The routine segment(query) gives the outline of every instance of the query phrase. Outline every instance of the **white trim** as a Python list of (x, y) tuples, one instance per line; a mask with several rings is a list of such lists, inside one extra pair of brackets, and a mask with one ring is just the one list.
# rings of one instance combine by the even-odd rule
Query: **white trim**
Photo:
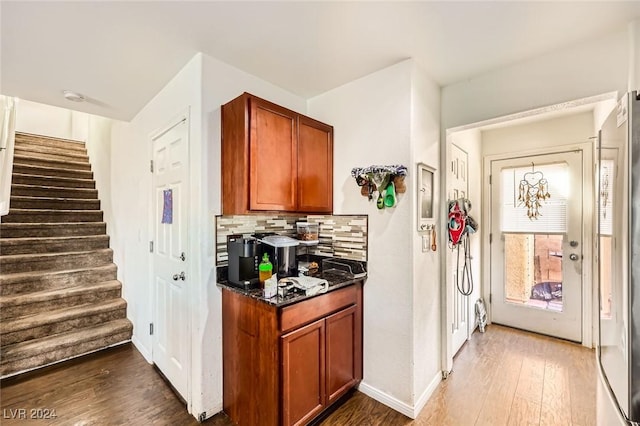
[(153, 364), (152, 356), (151, 354), (144, 346), (134, 334), (131, 339), (132, 344), (134, 345), (136, 349), (145, 359), (149, 364)]
[[(588, 215), (593, 215), (593, 200), (591, 192), (593, 188), (593, 142), (582, 142), (552, 147), (483, 156), (483, 180), (489, 189), (489, 176), (491, 172), (491, 162), (513, 158), (537, 155), (554, 154), (575, 150), (581, 150), (583, 158), (582, 162), (583, 170), (583, 201), (582, 218), (583, 240), (582, 291), (582, 312), (581, 319), (582, 325), (581, 334), (582, 338), (581, 345), (592, 349), (594, 319), (593, 315), (593, 275), (591, 265), (586, 265), (586, 261), (593, 257), (593, 240), (590, 236), (593, 232), (593, 222)], [(483, 212), (483, 229), (491, 230), (491, 221), (490, 190), (484, 193), (482, 198)], [(484, 298), (488, 301), (491, 288), (491, 267), (483, 269), (484, 284), (482, 292)], [(489, 243), (489, 232), (483, 234), (483, 249), (490, 254), (491, 247)], [(492, 314), (491, 303), (487, 303), (487, 313), (488, 323), (491, 323)], [(489, 255), (488, 264), (492, 263)]]
[(575, 108), (591, 108), (600, 102), (611, 100), (617, 101), (619, 93), (614, 91), (594, 96), (579, 99), (558, 104), (555, 104), (530, 110), (519, 112), (464, 125), (459, 126), (447, 129), (445, 134), (449, 135), (456, 132), (480, 128), (488, 131), (488, 127), (506, 124), (510, 125), (512, 121), (530, 119), (537, 119), (537, 117), (544, 118), (545, 115), (550, 114), (563, 112), (572, 113), (576, 113)]
[[(148, 137), (149, 160), (147, 164), (154, 158), (154, 145), (155, 141), (174, 128), (183, 123), (186, 125), (187, 157), (187, 173), (186, 182), (189, 188), (187, 192), (187, 201), (190, 207), (188, 213), (194, 210), (191, 208), (193, 200), (191, 196), (192, 186), (192, 169), (191, 165), (192, 151), (191, 107), (188, 106), (170, 120), (167, 120), (168, 124), (150, 133)], [(193, 338), (192, 334), (193, 326), (193, 315), (189, 309), (186, 314), (187, 354), (185, 358), (189, 362), (185, 369), (187, 377), (186, 395), (183, 395), (187, 404), (187, 411), (192, 414), (193, 394)], [(155, 273), (154, 253), (148, 252), (151, 284), (150, 293), (152, 303), (151, 310), (151, 323), (157, 323), (156, 312), (156, 297), (154, 280)], [(154, 215), (155, 169), (151, 177), (151, 185), (149, 189), (151, 197), (148, 209), (148, 226), (150, 239), (155, 243)], [(186, 218), (188, 222), (187, 229), (187, 246), (191, 251), (192, 245), (191, 233), (194, 225), (191, 215), (187, 213)], [(195, 255), (188, 265), (187, 271), (188, 277), (193, 277), (192, 283), (196, 283), (200, 276), (194, 274), (195, 266)], [(194, 284), (185, 286), (187, 306), (191, 306), (191, 302), (194, 297), (195, 289)], [(153, 365), (153, 352), (155, 336), (151, 336), (150, 350), (145, 358)]]
[(362, 381), (358, 387), (359, 391), (381, 403), (406, 416), (412, 419), (416, 419), (420, 412), (424, 407), (442, 379), (441, 373), (439, 371), (433, 378), (425, 390), (420, 396), (414, 406), (408, 404), (399, 400), (392, 396)]
[(435, 391), (442, 380), (442, 376), (441, 372), (437, 372), (434, 376), (431, 381), (427, 387), (417, 400), (414, 405), (413, 412), (413, 416), (409, 416), (413, 419), (416, 419), (420, 413), (427, 403), (429, 399)]

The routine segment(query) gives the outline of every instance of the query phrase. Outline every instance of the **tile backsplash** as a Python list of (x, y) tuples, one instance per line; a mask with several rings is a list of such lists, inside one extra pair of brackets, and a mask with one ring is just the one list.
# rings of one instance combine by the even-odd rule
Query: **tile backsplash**
[(296, 238), (296, 222), (304, 222), (319, 223), (319, 244), (314, 246), (299, 246), (298, 251), (302, 254), (307, 253), (363, 261), (367, 262), (368, 222), (368, 215), (310, 215), (306, 216), (276, 215), (230, 215), (230, 216), (215, 216), (216, 242), (216, 266), (222, 266), (227, 264), (228, 258), (226, 244), (227, 236), (233, 234), (242, 234), (249, 235), (257, 232), (260, 233), (271, 232)]

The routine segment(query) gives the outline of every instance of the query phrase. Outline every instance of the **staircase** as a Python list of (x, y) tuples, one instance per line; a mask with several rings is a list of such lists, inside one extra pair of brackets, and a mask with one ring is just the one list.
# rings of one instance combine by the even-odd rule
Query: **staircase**
[(126, 318), (126, 302), (121, 297), (121, 283), (116, 280), (116, 270), (93, 176), (84, 143), (22, 133), (16, 133), (10, 212), (1, 218), (0, 229), (0, 376), (5, 377), (101, 349), (131, 339), (132, 325)]

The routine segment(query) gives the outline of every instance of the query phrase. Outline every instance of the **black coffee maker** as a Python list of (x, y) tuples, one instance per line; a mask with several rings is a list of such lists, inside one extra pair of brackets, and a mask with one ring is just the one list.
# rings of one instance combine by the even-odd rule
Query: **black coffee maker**
[(228, 283), (232, 285), (246, 290), (259, 287), (259, 280), (258, 269), (260, 249), (260, 242), (252, 238), (243, 238), (242, 235), (228, 235), (227, 240), (228, 264)]

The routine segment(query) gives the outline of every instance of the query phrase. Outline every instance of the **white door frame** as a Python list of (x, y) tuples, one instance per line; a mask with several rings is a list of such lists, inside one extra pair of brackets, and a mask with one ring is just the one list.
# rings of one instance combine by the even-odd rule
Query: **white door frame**
[[(150, 133), (148, 137), (149, 163), (149, 167), (151, 167), (151, 161), (154, 157), (153, 149), (154, 141), (184, 121), (188, 130), (187, 136), (188, 152), (188, 171), (187, 182), (189, 186), (189, 190), (186, 194), (191, 195), (191, 169), (190, 164), (191, 154), (190, 108), (186, 108), (185, 110), (167, 122), (169, 123)], [(192, 335), (192, 316), (190, 312), (186, 315), (187, 337), (187, 353), (185, 365), (187, 373), (187, 394), (185, 395), (188, 413), (192, 413)], [(153, 253), (149, 251), (150, 302), (151, 300), (150, 315), (151, 323), (156, 324), (158, 319), (155, 316), (155, 304), (156, 296), (154, 280), (155, 263)], [(155, 191), (153, 173), (150, 168), (152, 175), (150, 181), (149, 192), (152, 198), (149, 203), (148, 222), (148, 229), (150, 237), (150, 246), (155, 238), (154, 220), (157, 220), (154, 213), (155, 205), (153, 202), (153, 195)], [(187, 285), (185, 288), (187, 304), (191, 305), (191, 300), (193, 296), (193, 285)], [(196, 262), (190, 261), (187, 268), (186, 273), (188, 277), (195, 278), (194, 271)], [(191, 231), (189, 230), (187, 237), (187, 242), (186, 247), (192, 250), (191, 239)], [(150, 350), (151, 360), (153, 363), (153, 345), (153, 335)], [(189, 202), (191, 205), (191, 197), (189, 196)], [(190, 218), (187, 214), (187, 219), (191, 222)], [(192, 278), (191, 282), (196, 282)], [(194, 258), (193, 254), (189, 254)]]
[[(450, 161), (448, 148), (453, 142), (452, 134), (471, 129), (480, 129), (491, 125), (507, 123), (526, 118), (543, 117), (548, 113), (563, 110), (569, 111), (574, 108), (589, 105), (599, 105), (603, 102), (616, 102), (618, 98), (617, 92), (609, 92), (598, 95), (487, 119), (475, 122), (442, 129), (441, 133), (440, 156), (440, 165), (446, 165)], [(440, 295), (441, 325), (440, 329), (441, 353), (441, 367), (444, 378), (451, 372), (453, 364), (452, 342), (450, 337), (449, 328), (453, 313), (449, 303), (446, 286), (446, 273), (447, 269), (446, 256), (440, 256), (440, 271), (441, 287)], [(584, 259), (593, 259), (593, 255), (595, 222), (597, 218), (594, 214), (594, 186), (590, 186), (584, 193), (585, 213), (585, 228), (583, 236)], [(590, 291), (583, 291), (583, 345), (594, 348), (597, 343), (593, 339), (597, 334), (593, 333), (594, 315), (599, 314), (594, 312), (593, 302), (598, 297), (597, 288)], [(585, 172), (585, 185), (587, 180), (593, 182), (595, 165), (594, 160), (595, 145), (588, 150), (584, 150), (585, 164), (591, 165)], [(481, 227), (486, 226), (487, 217), (485, 196), (488, 185), (488, 173), (485, 173), (486, 167), (483, 161), (482, 192), (483, 216)], [(446, 203), (441, 203), (439, 223), (446, 224), (448, 216)], [(585, 266), (583, 272), (585, 276), (585, 282), (593, 282), (594, 271), (592, 267)], [(486, 268), (483, 268), (481, 287), (482, 296), (488, 303), (488, 292), (485, 292)], [(444, 173), (440, 182), (440, 194), (446, 194), (447, 184), (447, 177)], [(483, 233), (482, 250), (483, 262), (485, 253), (488, 249), (488, 233)], [(439, 243), (441, 247), (447, 246), (446, 232), (439, 232)]]
[[(594, 204), (594, 141), (582, 143), (558, 146), (552, 148), (521, 151), (505, 154), (485, 156), (483, 160), (483, 169), (482, 174), (483, 188), (489, 188), (489, 177), (491, 170), (491, 161), (504, 160), (517, 156), (555, 154), (572, 150), (581, 150), (583, 154), (583, 222), (582, 236), (584, 261), (582, 272), (582, 345), (589, 348), (593, 347), (593, 267), (592, 269), (594, 231), (595, 227)], [(482, 198), (482, 228), (489, 230), (491, 220), (490, 191), (484, 190)], [(483, 298), (486, 302), (488, 323), (491, 323), (492, 306), (489, 302), (491, 286), (486, 284), (482, 289)], [(490, 253), (490, 232), (484, 232), (482, 238), (483, 253)], [(491, 283), (491, 268), (483, 268), (483, 283)]]

